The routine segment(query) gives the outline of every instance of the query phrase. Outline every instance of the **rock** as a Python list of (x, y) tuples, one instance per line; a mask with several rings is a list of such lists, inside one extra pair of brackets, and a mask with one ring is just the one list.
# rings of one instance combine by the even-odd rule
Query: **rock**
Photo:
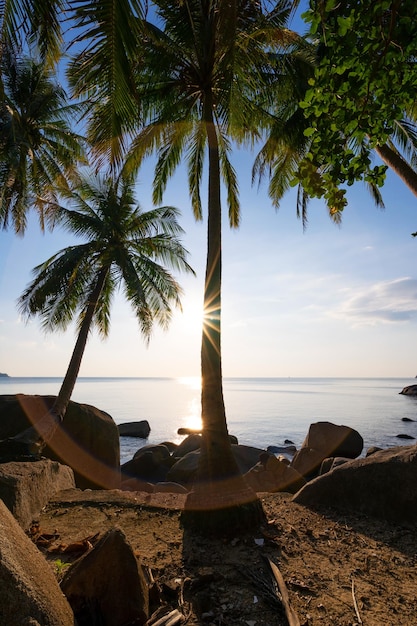
[(42, 509), (57, 492), (75, 487), (74, 475), (72, 469), (49, 459), (44, 459), (39, 461), (29, 462), (13, 462), (0, 464), (0, 497), (24, 530), (28, 528), (30, 524), (38, 515)]
[(417, 385), (411, 385), (403, 388), (401, 392), (399, 392), (400, 394), (405, 395), (413, 395), (413, 396), (417, 395)]
[(154, 493), (154, 484), (141, 480), (137, 478), (131, 478), (133, 477), (122, 480), (121, 485), (121, 490), (126, 491), (137, 491), (141, 492)]
[(367, 449), (365, 457), (366, 455), (366, 457), (370, 456), (376, 452), (377, 452), (383, 449), (377, 446), (371, 446), (371, 447)]
[(321, 465), (319, 475), (322, 475), (347, 462), (351, 460), (345, 457), (332, 457), (324, 459)]
[(154, 493), (188, 493), (188, 489), (184, 486), (177, 483), (171, 482), (160, 482), (155, 485), (154, 489)]
[(340, 511), (359, 511), (371, 516), (397, 522), (417, 522), (417, 445), (397, 447), (376, 452), (369, 457), (352, 460), (317, 478), (306, 484), (293, 498), (294, 502), (308, 506), (318, 506), (334, 508)]
[(416, 421), (412, 419), (407, 417), (403, 417), (402, 419), (401, 417), (401, 421), (406, 422), (414, 422)]
[(341, 425), (336, 425), (329, 422), (318, 422), (310, 425), (309, 431), (300, 449), (295, 455), (291, 463), (292, 467), (302, 475), (309, 478), (317, 474), (322, 463), (325, 458), (338, 456), (339, 457), (355, 458), (361, 454), (363, 447), (363, 439), (357, 431), (349, 427)]
[[(198, 466), (200, 451), (196, 451), (190, 452), (176, 462), (168, 472), (166, 480), (179, 483), (186, 486), (192, 483), (196, 474)], [(261, 449), (239, 444), (237, 445), (232, 445), (232, 451), (236, 460), (237, 464), (242, 475), (244, 474), (258, 462), (261, 454), (266, 452)]]
[(402, 439), (406, 439), (410, 440), (414, 439), (414, 437), (410, 435), (406, 434), (399, 434), (395, 437)]
[(51, 567), (34, 544), (26, 535), (3, 502), (0, 499), (0, 624), (6, 626), (22, 626), (31, 624), (41, 626), (74, 626), (74, 616), (71, 608), (59, 587)]
[(150, 433), (151, 429), (148, 420), (143, 420), (141, 421), (131, 422), (119, 424), (117, 427), (120, 436), (136, 437), (138, 438), (147, 439)]
[(288, 445), (281, 446), (271, 445), (267, 447), (267, 452), (269, 452), (273, 454), (283, 454), (294, 455), (296, 451), (296, 447), (293, 445)]
[(201, 445), (202, 438), (200, 434), (190, 434), (179, 444), (174, 452), (174, 456), (177, 458), (181, 458), (190, 452), (200, 449)]
[(166, 477), (166, 481), (180, 484), (186, 486), (191, 485), (194, 480), (197, 470), (200, 455), (200, 451), (190, 452), (178, 460), (169, 470)]
[(171, 455), (174, 453), (178, 446), (179, 445), (175, 443), (170, 441), (165, 441), (163, 442), (162, 442), (158, 445), (163, 445), (167, 447)]
[(250, 446), (240, 444), (238, 445), (232, 445), (232, 450), (240, 471), (243, 475), (244, 474), (255, 465), (257, 464), (260, 458), (261, 454), (265, 453), (265, 450)]
[(61, 583), (61, 587), (73, 609), (74, 613), (79, 625), (101, 624), (105, 626), (119, 626), (130, 624), (140, 625), (145, 623), (149, 615), (149, 598), (147, 586), (142, 568), (124, 534), (120, 529), (111, 529), (99, 541), (92, 550), (81, 557), (69, 568)]
[(167, 473), (171, 466), (175, 461), (171, 456), (168, 448), (164, 445), (148, 445), (140, 449), (135, 453), (134, 458), (122, 465), (121, 470), (123, 479), (131, 477), (143, 480), (152, 483), (165, 481)]
[(267, 457), (250, 469), (244, 476), (246, 483), (256, 492), (284, 492), (296, 493), (306, 482), (304, 478), (295, 470), (275, 457), (274, 455), (268, 454)]
[(191, 428), (181, 427), (182, 428), (178, 428), (177, 433), (179, 435), (186, 435), (201, 434), (202, 430), (203, 429), (195, 429)]
[[(94, 407), (70, 401), (63, 424), (59, 427), (49, 444), (43, 451), (44, 455), (73, 469), (77, 487), (82, 489), (91, 488), (118, 488), (120, 484), (120, 457), (119, 436), (117, 427), (110, 415)], [(56, 396), (18, 395), (0, 395), (0, 439), (12, 437), (24, 430), (43, 416), (53, 404)]]

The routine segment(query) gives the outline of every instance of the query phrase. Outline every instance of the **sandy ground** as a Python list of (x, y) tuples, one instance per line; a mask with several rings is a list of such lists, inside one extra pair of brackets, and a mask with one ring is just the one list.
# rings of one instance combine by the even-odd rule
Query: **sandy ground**
[[(417, 622), (417, 544), (416, 527), (408, 525), (394, 526), (356, 514), (341, 515), (329, 510), (314, 511), (293, 503), (289, 494), (259, 494), (269, 523), (257, 533), (225, 540), (202, 538), (184, 531), (180, 523), (180, 513), (185, 496), (170, 494), (151, 495), (139, 492), (71, 490), (60, 494), (41, 512), (38, 531), (33, 537), (60, 579), (67, 565), (80, 555), (81, 551), (69, 552), (67, 546), (84, 540), (113, 527), (122, 529), (145, 568), (154, 577), (154, 602), (148, 624), (153, 624), (165, 614), (177, 610), (183, 617), (178, 623), (192, 625), (235, 626), (280, 626), (288, 623), (270, 562), (276, 565), (281, 573), (288, 593), (289, 602), (301, 626), (354, 626), (415, 626)], [(42, 545), (39, 533), (57, 533)]]

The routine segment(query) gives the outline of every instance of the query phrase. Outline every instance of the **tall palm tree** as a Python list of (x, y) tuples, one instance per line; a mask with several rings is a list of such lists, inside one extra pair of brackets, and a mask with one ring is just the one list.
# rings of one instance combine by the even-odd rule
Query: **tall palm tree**
[(116, 178), (99, 176), (94, 178), (83, 176), (77, 188), (66, 194), (73, 208), (60, 207), (57, 219), (66, 230), (84, 238), (86, 242), (65, 248), (34, 269), (34, 278), (20, 298), (19, 306), (25, 317), (40, 315), (44, 329), (66, 328), (76, 316), (78, 321), (78, 335), (68, 368), (57, 397), (51, 410), (37, 425), (14, 438), (14, 443), (21, 443), (38, 452), (53, 434), (59, 422), (63, 420), (78, 374), (90, 330), (94, 325), (104, 337), (109, 331), (111, 300), (120, 285), (138, 320), (141, 333), (148, 341), (155, 322), (166, 328), (172, 315), (172, 306), (180, 306), (181, 287), (167, 268), (194, 273), (186, 259), (187, 253), (179, 238), (184, 233), (177, 220), (178, 211), (171, 207), (163, 207), (144, 212), (136, 205), (132, 179), (125, 175)]
[(56, 186), (63, 186), (74, 173), (77, 165), (84, 160), (82, 139), (71, 128), (71, 118), (79, 108), (68, 103), (65, 92), (55, 79), (52, 71), (42, 62), (27, 58), (17, 58), (11, 50), (7, 49), (3, 53), (0, 64), (4, 90), (0, 102), (0, 223), (4, 229), (12, 224), (17, 233), (22, 234), (25, 230), (28, 210), (32, 207), (37, 208), (42, 229), (46, 220), (54, 218), (50, 208), (57, 204)]
[(269, 88), (285, 63), (290, 64), (290, 56), (278, 55), (300, 40), (297, 35), (285, 28), (294, 3), (280, 0), (267, 12), (261, 3), (250, 0), (221, 1), (217, 0), (158, 0), (155, 4), (158, 20), (144, 24), (143, 46), (137, 68), (136, 88), (145, 125), (132, 144), (130, 166), (137, 167), (146, 156), (158, 152), (153, 197), (155, 203), (161, 202), (167, 182), (184, 155), (188, 165), (188, 180), (193, 211), (197, 220), (203, 215), (200, 193), (204, 168), (204, 156), (208, 155), (207, 254), (204, 294), (204, 316), (201, 351), (202, 407), (203, 437), (197, 481), (188, 499), (185, 520), (202, 528), (223, 528), (226, 522), (235, 528), (258, 524), (263, 514), (260, 505), (241, 477), (232, 452), (228, 434), (222, 382), (221, 337), (222, 212), (221, 205), (221, 184), (225, 184), (230, 227), (237, 228), (240, 211), (236, 173), (230, 161), (230, 154), (233, 142), (250, 144), (259, 138), (269, 123), (268, 109), (270, 105)]

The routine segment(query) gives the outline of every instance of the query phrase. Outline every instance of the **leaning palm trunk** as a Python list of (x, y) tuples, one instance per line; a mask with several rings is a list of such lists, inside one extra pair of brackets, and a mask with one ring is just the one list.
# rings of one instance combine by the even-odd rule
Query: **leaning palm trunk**
[(415, 196), (417, 196), (417, 174), (403, 158), (386, 144), (374, 147), (376, 152), (383, 162), (391, 168), (401, 179)]
[(50, 410), (36, 423), (14, 437), (0, 442), (0, 457), (4, 455), (27, 454), (37, 456), (41, 454), (46, 445), (50, 442), (64, 418), (77, 379), (95, 310), (108, 272), (108, 268), (103, 268), (100, 273), (96, 284), (90, 295), (86, 309), (67, 371), (56, 399)]
[(202, 390), (201, 394), (202, 412), (202, 444), (197, 476), (192, 490), (187, 498), (183, 519), (185, 524), (203, 530), (236, 532), (239, 527), (246, 530), (252, 526), (258, 526), (262, 518), (262, 507), (255, 494), (246, 484), (240, 472), (233, 454), (227, 428), (222, 381), (221, 344), (221, 267), (222, 261), (220, 175), (218, 141), (212, 115), (211, 102), (208, 98), (206, 122), (209, 150), (209, 180), (207, 256), (204, 297), (204, 316), (201, 353), (201, 364)]

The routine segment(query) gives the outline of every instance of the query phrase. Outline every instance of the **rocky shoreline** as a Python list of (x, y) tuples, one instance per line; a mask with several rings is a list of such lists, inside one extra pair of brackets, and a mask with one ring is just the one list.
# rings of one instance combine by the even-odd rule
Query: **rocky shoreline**
[[(273, 626), (265, 606), (259, 613), (246, 602), (241, 621), (221, 621), (219, 615), (228, 611), (199, 606), (198, 592), (188, 590), (189, 601), (186, 609), (180, 590), (175, 587), (170, 602), (160, 589), (170, 575), (185, 582), (188, 564), (180, 556), (186, 542), (192, 542), (197, 569), (207, 567), (214, 561), (222, 577), (230, 576), (214, 555), (227, 549), (234, 560), (237, 546), (244, 546), (251, 555), (254, 546), (263, 547), (253, 557), (270, 549), (276, 566), (279, 561), (287, 585), (291, 579), (291, 551), (287, 554), (292, 531), (285, 527), (291, 518), (297, 527), (293, 527), (300, 549), (309, 550), (317, 543), (318, 554), (308, 556), (319, 566), (322, 533), (330, 538), (327, 528), (333, 518), (335, 536), (344, 535), (342, 520), (362, 520), (362, 533), (368, 528), (381, 529), (392, 538), (392, 528), (409, 528), (407, 550), (411, 550), (402, 571), (409, 585), (411, 552), (416, 554), (415, 533), (417, 520), (417, 445), (401, 446), (385, 450), (371, 449), (363, 453), (363, 441), (359, 433), (347, 427), (324, 422), (312, 424), (300, 449), (295, 451), (289, 441), (282, 450), (263, 450), (240, 445), (233, 437), (232, 447), (241, 472), (268, 509), (268, 524), (259, 531), (259, 537), (233, 538), (233, 528), (225, 541), (208, 540), (198, 549), (201, 538), (184, 535), (180, 523), (180, 516), (198, 464), (200, 433), (189, 433), (179, 447), (167, 442), (139, 449), (132, 460), (119, 467), (119, 430), (110, 416), (92, 407), (71, 403), (68, 420), (49, 450), (50, 457), (35, 462), (23, 461), (0, 463), (0, 520), (3, 530), (0, 546), (0, 594), (0, 623), (19, 626), (24, 623), (54, 625), (102, 623), (117, 626), (132, 624), (232, 624)], [(4, 396), (0, 398), (0, 438), (12, 436), (10, 425), (19, 430), (28, 413), (34, 421), (50, 402), (51, 398)], [(177, 575), (160, 563), (161, 547), (154, 546), (147, 557), (139, 520), (144, 515), (148, 530), (173, 542), (171, 553)], [(306, 624), (316, 623), (296, 593), (294, 601)], [(64, 579), (56, 570), (53, 584), (50, 577), (51, 563), (61, 562), (66, 572)], [(417, 582), (415, 578), (405, 605), (417, 599)], [(211, 574), (202, 586), (222, 592)], [(311, 537), (299, 527), (306, 515), (310, 519)], [(35, 579), (45, 581), (54, 599), (43, 594), (44, 584), (27, 584)], [(353, 624), (362, 622), (344, 620), (338, 607), (339, 621), (331, 620), (332, 624)], [(366, 624), (391, 624), (387, 621), (374, 622), (368, 618)], [(383, 576), (379, 570), (377, 583), (383, 586)], [(160, 610), (169, 608), (166, 621)], [(336, 558), (336, 553), (330, 549), (328, 559)], [(259, 614), (255, 621), (249, 617), (252, 612)], [(44, 608), (54, 602), (54, 611)], [(404, 615), (401, 624), (411, 624)], [(338, 541), (337, 552), (345, 551)], [(394, 559), (388, 546), (387, 558)], [(122, 583), (115, 584), (115, 572)], [(362, 601), (362, 610), (367, 611), (366, 602)], [(49, 569), (44, 579), (43, 566)], [(98, 436), (104, 429), (106, 437)], [(13, 544), (21, 546), (14, 552)], [(281, 558), (276, 551), (279, 543)]]

